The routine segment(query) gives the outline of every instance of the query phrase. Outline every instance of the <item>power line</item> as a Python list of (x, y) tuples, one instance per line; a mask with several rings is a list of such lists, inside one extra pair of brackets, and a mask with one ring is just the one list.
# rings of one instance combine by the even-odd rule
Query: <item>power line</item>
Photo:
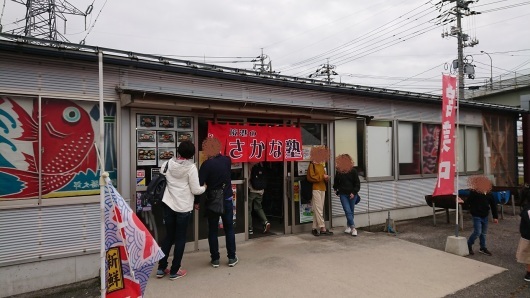
[(95, 25), (99, 17), (107, 2), (107, 0), (105, 0), (104, 4), (103, 5), (97, 15), (96, 18), (93, 23), (90, 27), (87, 33), (84, 38), (80, 41), (80, 44), (85, 44), (86, 39), (91, 32)]
[[(312, 61), (318, 60), (324, 57), (328, 56), (333, 53), (349, 46), (357, 43), (363, 40), (374, 36), (375, 35), (395, 27), (399, 24), (409, 19), (403, 20), (389, 27), (390, 28), (383, 29), (396, 21), (420, 8), (427, 3), (421, 5), (406, 13), (378, 27), (360, 36), (341, 45), (327, 51), (301, 61), (291, 64), (291, 70), (297, 68), (296, 66), (307, 64)], [(413, 17), (424, 12), (429, 9), (426, 9), (412, 16)], [(398, 29), (393, 29), (386, 33), (387, 34)], [(409, 21), (408, 25), (410, 23), (413, 21)], [(370, 40), (376, 39), (375, 37)], [(422, 17), (426, 15), (420, 16)]]

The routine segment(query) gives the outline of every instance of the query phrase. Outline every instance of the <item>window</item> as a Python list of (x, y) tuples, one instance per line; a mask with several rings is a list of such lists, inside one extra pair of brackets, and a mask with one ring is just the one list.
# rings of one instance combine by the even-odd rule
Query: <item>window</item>
[(422, 174), (437, 174), (438, 168), (438, 154), (440, 138), (441, 126), (440, 124), (427, 124), (423, 123), (422, 126)]
[(415, 175), (420, 174), (420, 123), (399, 122), (398, 127), (398, 151), (399, 173), (401, 175)]
[(481, 149), (482, 145), (482, 132), (480, 127), (475, 127), (465, 126), (465, 158), (466, 172), (476, 172), (482, 170), (482, 162), (483, 158)]
[[(398, 122), (398, 151), (399, 175), (436, 175), (437, 173), (441, 126), (440, 124), (413, 123), (409, 122)], [(458, 132), (457, 145), (458, 171), (463, 174), (482, 171), (482, 133), (480, 127), (464, 126), (459, 126)], [(421, 158), (421, 168), (419, 161)]]
[[(116, 105), (112, 103), (105, 103), (104, 108), (105, 116), (101, 119), (97, 102), (56, 99), (20, 97), (4, 97), (0, 104), (0, 123), (5, 129), (0, 130), (0, 198), (5, 200), (38, 199), (40, 204), (42, 198), (75, 197), (98, 195), (100, 191), (99, 180), (100, 175), (97, 155), (94, 144), (99, 142), (99, 121), (105, 121), (105, 147), (103, 152), (105, 159), (105, 169), (116, 184), (117, 170), (116, 131)], [(39, 114), (41, 124), (39, 128)]]

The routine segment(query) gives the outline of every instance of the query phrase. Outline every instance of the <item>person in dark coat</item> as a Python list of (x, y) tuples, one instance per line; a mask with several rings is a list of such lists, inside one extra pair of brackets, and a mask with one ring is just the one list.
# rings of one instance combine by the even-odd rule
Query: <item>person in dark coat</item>
[(354, 220), (355, 199), (360, 189), (360, 182), (358, 174), (354, 167), (354, 163), (350, 155), (346, 154), (342, 154), (336, 157), (336, 172), (333, 185), (333, 188), (340, 199), (347, 221), (347, 227), (344, 232), (352, 235), (353, 236), (357, 236), (357, 231), (355, 227)]
[(488, 177), (482, 176), (471, 176), (468, 180), (468, 185), (470, 189), (470, 193), (465, 203), (469, 208), (469, 210), (473, 218), (473, 225), (474, 229), (467, 242), (470, 256), (474, 254), (472, 247), (477, 237), (479, 238), (480, 244), (479, 252), (489, 256), (493, 254), (486, 248), (486, 236), (488, 228), (488, 216), (491, 209), (494, 224), (498, 223), (498, 215), (496, 203), (491, 192), (492, 184)]
[[(208, 241), (210, 249), (211, 259), (211, 265), (215, 268), (219, 267), (220, 261), (218, 235), (219, 217), (221, 217), (225, 234), (226, 245), (228, 261), (228, 266), (233, 267), (238, 263), (238, 259), (236, 255), (236, 248), (233, 218), (234, 211), (233, 208), (233, 193), (231, 181), (231, 158), (220, 154), (221, 144), (217, 138), (207, 138), (202, 145), (203, 150), (208, 159), (201, 164), (199, 171), (199, 181), (201, 185), (208, 184), (208, 191), (223, 189), (224, 207), (224, 213), (221, 215), (207, 212), (208, 224)], [(195, 209), (199, 208), (197, 200), (195, 203)], [(207, 191), (207, 196), (211, 194)]]

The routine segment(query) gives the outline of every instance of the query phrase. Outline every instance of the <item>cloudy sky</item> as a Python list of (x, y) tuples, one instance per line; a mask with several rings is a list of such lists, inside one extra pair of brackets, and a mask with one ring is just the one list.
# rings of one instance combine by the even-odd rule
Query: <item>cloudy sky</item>
[[(373, 0), (369, 1), (335, 0), (322, 1), (310, 0), (250, 0), (186, 0), (172, 1), (152, 0), (148, 1), (132, 0), (125, 1), (99, 0), (92, 1), (70, 0), (71, 4), (83, 11), (93, 2), (93, 10), (86, 18), (79, 16), (67, 15), (66, 38), (75, 44), (84, 39), (86, 44), (136, 52), (163, 55), (178, 59), (198, 61), (237, 68), (252, 69), (254, 64), (251, 60), (263, 53), (270, 58), (273, 70), (285, 75), (306, 77), (327, 63), (335, 66), (335, 81), (393, 89), (440, 94), (441, 74), (451, 72), (450, 62), (457, 58), (457, 40), (453, 37), (442, 38), (441, 34), (457, 23), (439, 24), (444, 18), (438, 18), (454, 5), (446, 1), (442, 8), (433, 1), (403, 0)], [(482, 85), (489, 80), (492, 71), (493, 81), (520, 73), (530, 74), (530, 1), (518, 0), (480, 0), (468, 7), (482, 14), (462, 18), (463, 29), (469, 36), (469, 41), (476, 39), (480, 42), (475, 47), (466, 47), (464, 53), (470, 63), (475, 66), (475, 79), (466, 79), (466, 86)], [(25, 6), (11, 0), (0, 0), (3, 33), (24, 26)], [(58, 19), (58, 28), (64, 34), (64, 23)], [(490, 53), (491, 59), (480, 51)]]

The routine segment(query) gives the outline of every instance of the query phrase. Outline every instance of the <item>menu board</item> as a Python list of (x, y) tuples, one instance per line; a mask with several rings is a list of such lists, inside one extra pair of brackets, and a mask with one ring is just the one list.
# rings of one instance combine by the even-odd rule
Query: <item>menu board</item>
[(136, 115), (136, 127), (137, 131), (136, 142), (136, 154), (137, 166), (156, 166), (160, 167), (164, 162), (176, 156), (178, 145), (183, 141), (194, 141), (193, 121), (193, 117), (185, 116), (174, 116), (146, 114), (141, 113)]

